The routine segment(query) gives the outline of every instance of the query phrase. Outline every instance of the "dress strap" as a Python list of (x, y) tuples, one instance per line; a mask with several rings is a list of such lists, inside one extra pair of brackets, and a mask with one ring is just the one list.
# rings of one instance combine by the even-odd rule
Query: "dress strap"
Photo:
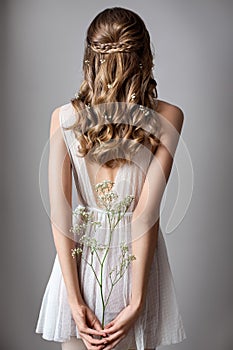
[[(75, 136), (73, 130), (64, 130), (63, 126), (67, 127), (68, 126), (72, 125), (71, 122), (72, 119), (73, 122), (73, 117), (70, 113), (69, 116), (66, 110), (69, 104), (67, 104), (60, 107), (59, 116), (60, 125), (64, 141), (70, 158), (72, 170), (73, 175), (77, 192), (79, 197), (82, 201), (83, 203), (83, 197), (80, 190), (79, 181), (77, 172), (71, 149), (71, 146), (74, 142)], [(69, 123), (67, 123), (67, 119), (69, 119), (70, 121)], [(67, 118), (67, 115), (68, 115), (69, 118)]]

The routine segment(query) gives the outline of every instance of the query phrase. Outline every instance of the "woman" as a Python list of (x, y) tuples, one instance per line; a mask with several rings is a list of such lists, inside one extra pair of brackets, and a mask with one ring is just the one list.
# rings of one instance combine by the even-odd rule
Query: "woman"
[[(163, 193), (171, 171), (174, 156), (183, 122), (183, 113), (181, 109), (169, 103), (157, 99), (156, 83), (152, 75), (153, 57), (151, 51), (149, 34), (142, 19), (132, 11), (123, 8), (115, 7), (101, 11), (88, 27), (83, 65), (84, 77), (79, 92), (71, 102), (54, 110), (51, 121), (50, 138), (49, 181), (52, 227), (57, 254), (51, 276), (44, 295), (36, 331), (43, 334), (44, 339), (62, 342), (62, 350), (85, 349), (131, 349), (144, 350), (155, 349), (160, 345), (167, 345), (180, 342), (186, 337), (178, 307), (164, 240), (159, 224), (159, 209)], [(68, 234), (68, 229), (72, 224), (71, 214), (72, 206), (72, 170), (75, 179), (79, 203), (92, 208), (98, 220), (105, 223), (106, 213), (99, 209), (92, 185), (107, 179), (114, 182), (123, 198), (126, 194), (133, 193), (135, 201), (129, 204), (127, 213), (115, 237), (125, 239), (134, 257), (124, 275), (119, 281), (112, 294), (106, 312), (105, 321), (101, 327), (101, 302), (97, 281), (83, 259), (72, 259), (70, 252), (76, 248), (78, 244)], [(108, 268), (117, 255), (114, 249), (110, 250), (106, 263)], [(107, 289), (107, 281), (109, 277), (106, 272), (102, 281), (103, 286)], [(62, 171), (61, 183), (58, 175)], [(119, 239), (115, 248), (119, 250)], [(72, 126), (68, 121), (73, 120)]]

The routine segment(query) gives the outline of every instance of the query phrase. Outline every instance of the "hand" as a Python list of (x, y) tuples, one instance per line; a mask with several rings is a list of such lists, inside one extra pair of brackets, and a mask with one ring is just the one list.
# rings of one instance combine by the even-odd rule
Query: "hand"
[[(101, 325), (94, 313), (90, 310), (86, 304), (82, 304), (77, 307), (72, 306), (71, 309), (73, 317), (78, 329), (80, 335), (87, 349), (94, 350), (98, 350), (103, 349), (107, 341), (104, 337), (106, 336), (106, 332), (102, 330)], [(99, 337), (101, 339), (93, 338), (95, 337)]]
[(109, 344), (104, 347), (104, 350), (109, 350), (114, 348), (120, 341), (126, 337), (130, 329), (135, 322), (139, 315), (140, 311), (140, 309), (135, 307), (130, 304), (127, 306), (119, 313), (115, 319), (105, 326), (104, 330), (108, 336), (106, 338), (108, 343)]

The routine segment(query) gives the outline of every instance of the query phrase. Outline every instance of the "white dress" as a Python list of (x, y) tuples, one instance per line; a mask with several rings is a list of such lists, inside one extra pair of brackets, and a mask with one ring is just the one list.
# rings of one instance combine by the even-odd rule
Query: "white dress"
[[(165, 242), (161, 228), (159, 228), (158, 245), (155, 252), (150, 274), (147, 291), (147, 295), (143, 310), (127, 337), (115, 349), (127, 350), (130, 346), (138, 350), (153, 349), (159, 346), (178, 343), (184, 340), (186, 336), (176, 297), (176, 291), (170, 266)], [(35, 331), (42, 334), (42, 338), (49, 341), (64, 342), (69, 340), (72, 335), (80, 338), (77, 327), (73, 319), (67, 299), (66, 290), (57, 253), (54, 263), (43, 297)], [(104, 279), (105, 286), (104, 293), (108, 293), (110, 287), (109, 280), (109, 266), (114, 267), (119, 261), (119, 243), (124, 240), (130, 248), (130, 223), (133, 209), (139, 198), (149, 163), (148, 158), (137, 155), (137, 163), (140, 167), (132, 165), (124, 165), (119, 169), (115, 179), (114, 189), (122, 199), (129, 194), (134, 195), (135, 199), (131, 204), (127, 213), (121, 221), (113, 236), (112, 247), (105, 262)], [(94, 213), (95, 217), (102, 225), (98, 234), (103, 243), (106, 236), (102, 234), (108, 230), (106, 213), (99, 208), (96, 201), (84, 158), (78, 157), (76, 153), (77, 143), (72, 131), (61, 130), (72, 162), (72, 169), (77, 191), (78, 204), (89, 208)], [(102, 311), (100, 291), (93, 272), (82, 258), (78, 266), (80, 286), (86, 302), (101, 321)], [(105, 315), (106, 323), (113, 319), (127, 304), (129, 300), (131, 282), (130, 265), (126, 272), (113, 289)], [(60, 126), (66, 126), (71, 125), (75, 119), (73, 105), (69, 102), (60, 108)], [(90, 253), (85, 249), (83, 253), (87, 258)], [(94, 260), (95, 267), (98, 274), (98, 262)], [(72, 218), (74, 224), (76, 219)]]

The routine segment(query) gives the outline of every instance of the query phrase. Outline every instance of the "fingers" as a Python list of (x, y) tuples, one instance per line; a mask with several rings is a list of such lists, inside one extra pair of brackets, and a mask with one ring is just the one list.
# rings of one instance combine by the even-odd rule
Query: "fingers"
[(87, 343), (89, 344), (88, 348), (89, 350), (93, 349), (97, 350), (98, 349), (102, 349), (107, 350), (114, 349), (115, 346), (125, 337), (127, 333), (123, 330), (125, 329), (121, 329), (117, 331), (116, 330), (114, 331), (112, 326), (112, 330), (110, 330), (114, 333), (110, 335), (105, 338), (101, 339), (97, 339), (93, 338), (89, 335), (85, 333), (80, 334)]
[(123, 331), (125, 330), (120, 330), (111, 335), (107, 337), (107, 340), (109, 344), (111, 344), (119, 338), (124, 337), (126, 336), (126, 332)]
[(98, 331), (102, 334), (100, 335), (106, 336), (106, 334), (104, 332), (98, 319), (95, 317), (91, 323), (91, 327), (97, 331)]
[(80, 336), (83, 340), (88, 350), (100, 350), (104, 348), (107, 343), (106, 337), (106, 333), (103, 329), (102, 331), (101, 325), (98, 319), (94, 313), (87, 307), (83, 307), (81, 311), (81, 312), (74, 313), (74, 317), (76, 325), (77, 325)]
[(105, 325), (104, 329), (108, 329), (114, 325), (114, 323), (112, 322), (108, 323), (110, 324)]
[(111, 334), (115, 333), (121, 329), (122, 327), (122, 325), (117, 323), (116, 324), (114, 323), (110, 323), (109, 325), (105, 326), (104, 330), (106, 333), (107, 334)]
[(104, 334), (101, 326), (100, 322), (94, 313), (89, 309), (87, 309), (86, 318), (87, 316), (87, 322), (91, 328), (96, 330), (97, 331), (101, 332), (102, 337), (103, 336), (106, 336), (106, 334)]
[(89, 345), (94, 346), (95, 350), (98, 347), (102, 349), (107, 343), (108, 343), (106, 339), (102, 338), (103, 339), (96, 339), (91, 336), (84, 333), (85, 334), (81, 333), (80, 332), (80, 337), (81, 335), (82, 339), (89, 343)]
[(96, 330), (88, 327), (82, 326), (80, 327), (79, 328), (79, 332), (86, 335), (101, 336), (103, 336), (103, 338), (106, 334), (107, 333), (103, 330)]
[(102, 329), (100, 323), (96, 318), (95, 321), (94, 319), (91, 325), (91, 327), (98, 331), (102, 331)]
[[(106, 339), (104, 339), (104, 337), (106, 334), (102, 329), (100, 330), (96, 330), (92, 328), (89, 328), (86, 324), (82, 324), (84, 325), (79, 326), (79, 330), (80, 336), (81, 336), (92, 345), (98, 346), (106, 344)], [(93, 337), (94, 336), (103, 337), (102, 339), (98, 339)]]
[(87, 349), (90, 350), (101, 350), (105, 348), (105, 345), (94, 346), (92, 345), (87, 341), (83, 339), (84, 344)]
[(110, 341), (110, 338), (108, 338), (108, 342), (109, 344), (104, 347), (104, 350), (109, 350), (114, 349), (117, 344), (123, 339), (125, 338), (125, 335), (121, 335), (118, 333), (117, 339)]
[(105, 346), (104, 350), (107, 350), (114, 349), (117, 344), (123, 339), (127, 336), (127, 329), (123, 328), (119, 325), (115, 325), (117, 324), (114, 325), (110, 327), (112, 328), (106, 329), (106, 333), (110, 334), (107, 337), (108, 345)]

